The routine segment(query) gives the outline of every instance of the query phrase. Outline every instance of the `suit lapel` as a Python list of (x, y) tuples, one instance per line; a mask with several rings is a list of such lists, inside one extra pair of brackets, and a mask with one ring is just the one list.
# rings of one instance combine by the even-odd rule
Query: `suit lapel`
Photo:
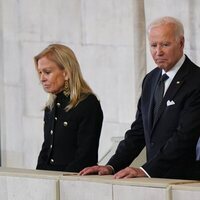
[(157, 74), (155, 75), (154, 80), (155, 80), (152, 86), (152, 88), (150, 92), (151, 96), (150, 97), (149, 110), (148, 114), (149, 124), (149, 130), (153, 129), (152, 128), (153, 123), (154, 119), (154, 95), (156, 87), (161, 76), (162, 70), (159, 70)]
[(154, 129), (154, 127), (158, 121), (166, 107), (167, 107), (167, 101), (170, 100), (170, 101), (173, 100), (173, 99), (178, 92), (181, 87), (184, 83), (184, 80), (186, 76), (189, 72), (189, 67), (187, 63), (188, 63), (188, 59), (187, 56), (185, 61), (175, 76), (170, 85), (161, 103), (156, 119), (154, 120), (153, 127)]

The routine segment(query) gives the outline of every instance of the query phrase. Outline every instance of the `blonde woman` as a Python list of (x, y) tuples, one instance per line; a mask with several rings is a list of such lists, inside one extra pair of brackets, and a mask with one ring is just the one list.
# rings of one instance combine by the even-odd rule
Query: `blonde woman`
[(98, 149), (103, 117), (103, 113), (100, 104), (95, 95), (82, 76), (78, 61), (72, 50), (66, 46), (59, 44), (51, 44), (40, 53), (34, 57), (35, 66), (39, 76), (39, 78), (44, 90), (49, 94), (49, 98), (46, 103), (44, 110), (44, 140), (41, 151), (38, 158), (37, 169), (46, 170), (77, 172), (87, 166), (91, 166), (97, 163), (98, 159)]

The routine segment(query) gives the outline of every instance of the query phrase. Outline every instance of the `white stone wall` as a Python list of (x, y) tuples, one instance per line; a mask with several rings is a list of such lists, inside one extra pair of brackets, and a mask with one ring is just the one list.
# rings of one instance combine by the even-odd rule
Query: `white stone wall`
[(85, 78), (100, 99), (104, 114), (104, 122), (100, 144), (99, 155), (100, 159), (111, 146), (111, 137), (123, 136), (125, 132), (129, 127), (135, 116), (136, 105), (140, 92), (141, 81), (145, 73), (155, 67), (148, 51), (148, 47), (145, 40), (145, 26), (155, 18), (165, 15), (169, 15), (177, 17), (181, 19), (185, 25), (186, 41), (186, 53), (198, 64), (200, 64), (199, 52), (200, 46), (199, 40), (200, 18), (198, 11), (200, 7), (200, 1), (196, 0), (144, 0), (92, 0), (0, 0), (0, 107), (1, 119), (0, 124), (2, 164), (4, 166), (12, 167), (35, 168), (38, 154), (40, 150), (43, 139), (43, 113), (41, 110), (47, 96), (40, 86), (38, 78), (34, 68), (33, 57), (45, 47), (51, 43), (62, 43), (67, 45), (73, 49), (80, 63), (83, 74)]

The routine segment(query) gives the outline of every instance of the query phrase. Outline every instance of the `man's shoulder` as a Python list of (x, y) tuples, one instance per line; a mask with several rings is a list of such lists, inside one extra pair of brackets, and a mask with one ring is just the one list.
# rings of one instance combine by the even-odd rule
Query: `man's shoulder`
[(186, 60), (185, 58), (184, 64), (189, 66), (191, 69), (196, 69), (194, 70), (200, 71), (200, 65), (199, 67), (196, 63), (195, 65), (195, 61), (194, 63), (186, 54)]
[(183, 64), (183, 68), (185, 68), (184, 70), (188, 71), (189, 72), (189, 76), (190, 76), (194, 77), (191, 79), (195, 79), (196, 76), (199, 81), (200, 79), (199, 80), (200, 74), (200, 67), (191, 60), (186, 56), (185, 62)]
[(154, 78), (160, 75), (161, 71), (161, 69), (157, 67), (155, 68), (146, 74), (145, 79), (149, 79)]

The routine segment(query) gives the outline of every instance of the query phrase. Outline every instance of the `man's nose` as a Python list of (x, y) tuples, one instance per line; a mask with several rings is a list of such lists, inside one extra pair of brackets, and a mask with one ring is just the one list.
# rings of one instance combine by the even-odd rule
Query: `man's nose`
[(163, 55), (163, 50), (162, 46), (157, 46), (156, 50), (156, 54), (159, 55)]

